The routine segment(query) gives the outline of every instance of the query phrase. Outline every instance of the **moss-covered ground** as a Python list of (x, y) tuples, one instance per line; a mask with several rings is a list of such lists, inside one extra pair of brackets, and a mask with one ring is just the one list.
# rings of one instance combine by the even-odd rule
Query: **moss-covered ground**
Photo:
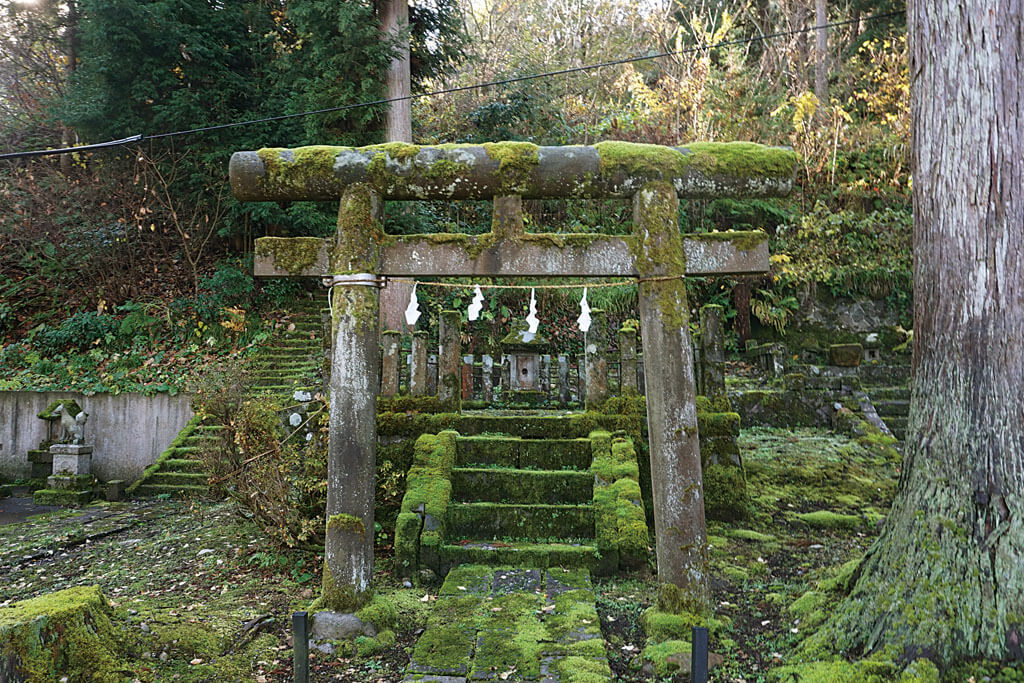
[[(318, 587), (320, 562), (315, 551), (272, 552), (257, 530), (225, 504), (151, 501), (94, 506), (78, 511), (59, 511), (0, 527), (0, 606), (71, 586), (99, 584), (113, 608), (113, 625), (131, 635), (124, 640), (131, 677), (143, 681), (291, 681), (290, 613), (307, 607)], [(723, 659), (711, 673), (714, 681), (768, 681), (796, 672), (802, 680), (853, 680), (887, 666), (828, 664), (793, 672), (793, 648), (834, 607), (861, 554), (872, 542), (894, 491), (900, 465), (883, 452), (826, 430), (743, 429), (739, 440), (751, 494), (751, 515), (741, 522), (709, 522), (715, 613), (711, 625), (711, 650)], [(332, 654), (316, 653), (312, 662), (313, 681), (401, 681), (431, 624), (459, 625), (438, 606), (460, 607), (429, 580), (407, 589), (392, 573), (392, 548), (378, 546), (377, 597), (371, 605), (381, 634), (339, 648)], [(652, 610), (658, 593), (653, 566), (592, 582), (603, 648), (615, 681), (687, 680), (671, 673), (686, 658), (684, 639), (690, 625)], [(529, 636), (513, 642), (493, 641), (502, 664), (533, 650)], [(1022, 671), (1012, 669), (999, 680), (1016, 680)], [(579, 673), (592, 657), (580, 658)], [(991, 666), (978, 672), (1005, 673)]]

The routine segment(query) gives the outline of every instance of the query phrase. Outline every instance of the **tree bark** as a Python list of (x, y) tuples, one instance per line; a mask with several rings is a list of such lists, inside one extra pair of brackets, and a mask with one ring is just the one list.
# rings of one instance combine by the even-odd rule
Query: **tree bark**
[(897, 496), (882, 535), (864, 558), (854, 589), (830, 627), (839, 647), (853, 654), (893, 647), (906, 658), (928, 656), (941, 666), (966, 658), (1019, 659), (1024, 655), (1024, 307), (1024, 100), (1019, 76), (1024, 0), (916, 0), (907, 7), (910, 48), (915, 273), (914, 278), (915, 349), (907, 449)]
[[(822, 108), (828, 105), (829, 100), (828, 89), (828, 61), (827, 48), (828, 28), (817, 28), (816, 32), (815, 55), (815, 69), (814, 92)], [(815, 26), (823, 27), (827, 22), (826, 0), (815, 0)]]
[[(411, 100), (407, 98), (411, 95), (410, 49), (408, 34), (399, 43), (387, 74), (386, 89), (388, 99), (405, 98), (390, 103), (386, 119), (386, 139), (390, 142), (412, 142), (411, 115)], [(385, 39), (391, 39), (407, 29), (409, 20), (408, 0), (385, 0), (382, 4), (382, 29)]]

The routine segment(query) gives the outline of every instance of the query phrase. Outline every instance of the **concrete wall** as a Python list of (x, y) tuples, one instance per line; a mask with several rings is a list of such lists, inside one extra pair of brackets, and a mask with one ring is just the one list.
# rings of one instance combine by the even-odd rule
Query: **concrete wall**
[(89, 396), (68, 392), (0, 392), (0, 477), (12, 480), (30, 475), (30, 465), (26, 455), (28, 450), (38, 448), (40, 441), (46, 438), (46, 422), (36, 416), (53, 401), (65, 398), (74, 399), (89, 415), (85, 428), (85, 443), (93, 445), (92, 472), (102, 481), (120, 479), (130, 482), (140, 477), (144, 468), (153, 463), (193, 415), (188, 396), (159, 394), (152, 396), (133, 394), (100, 394)]

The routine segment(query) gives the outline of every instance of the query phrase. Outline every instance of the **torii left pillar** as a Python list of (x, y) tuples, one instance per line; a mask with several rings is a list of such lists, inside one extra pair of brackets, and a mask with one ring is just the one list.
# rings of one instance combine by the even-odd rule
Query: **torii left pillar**
[(340, 201), (337, 234), (331, 261), (333, 273), (332, 310), (335, 343), (330, 380), (330, 421), (328, 451), (328, 484), (325, 562), (323, 576), (322, 607), (332, 612), (345, 613), (355, 611), (368, 600), (373, 567), (374, 491), (377, 435), (376, 422), (377, 370), (379, 363), (378, 327), (379, 293), (377, 282), (381, 261), (381, 198), (368, 184), (357, 183), (347, 187)]

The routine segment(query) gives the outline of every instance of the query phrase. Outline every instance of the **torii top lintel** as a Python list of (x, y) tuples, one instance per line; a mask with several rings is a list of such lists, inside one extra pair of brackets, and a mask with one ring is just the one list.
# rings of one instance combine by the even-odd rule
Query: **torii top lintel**
[(669, 181), (680, 198), (761, 197), (787, 195), (791, 189), (797, 160), (792, 150), (746, 142), (698, 143), (677, 147), (609, 141), (590, 146), (541, 147), (524, 142), (423, 146), (397, 142), (358, 148), (321, 146), (236, 152), (230, 161), (230, 179), (234, 194), (241, 201), (290, 201), (339, 199), (349, 185), (368, 182), (384, 200), (486, 199), (515, 194), (527, 199), (556, 198), (630, 197), (650, 181)]

